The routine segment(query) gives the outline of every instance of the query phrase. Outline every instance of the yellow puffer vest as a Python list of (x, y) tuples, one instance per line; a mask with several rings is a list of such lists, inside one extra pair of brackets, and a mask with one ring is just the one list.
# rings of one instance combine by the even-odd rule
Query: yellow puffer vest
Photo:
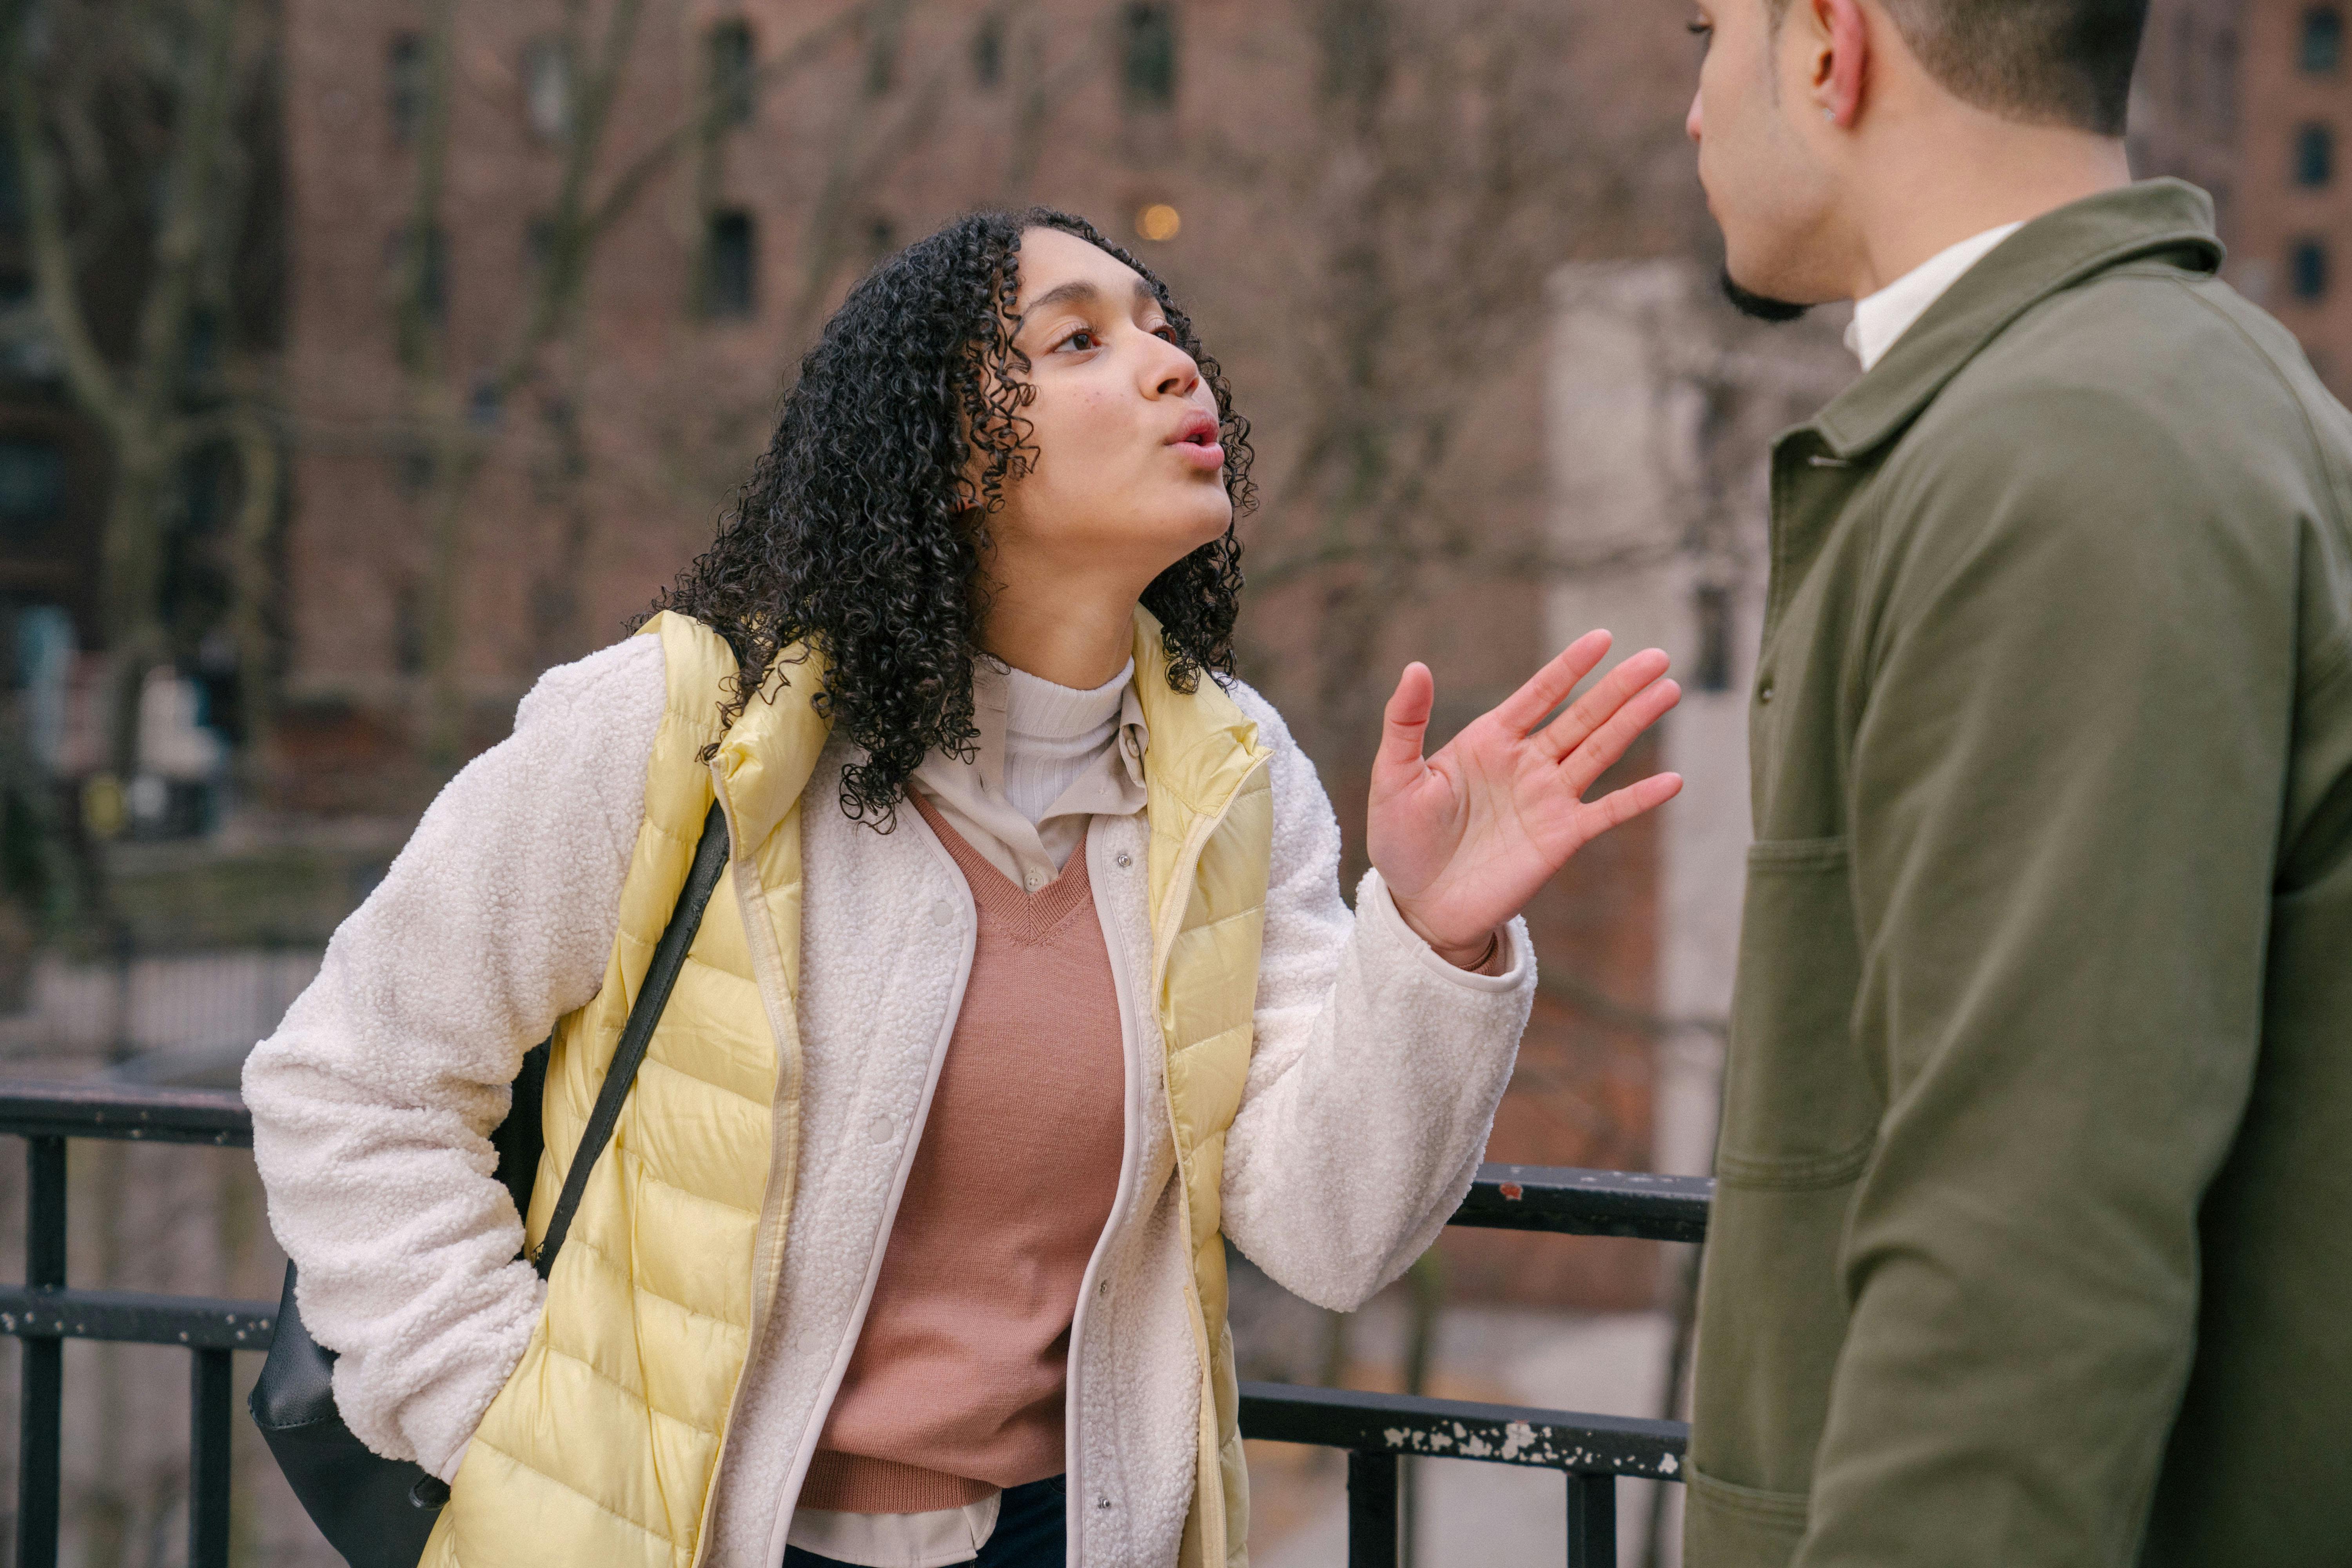
[[(698, 1561), (740, 1372), (773, 1301), (798, 1161), (801, 831), (803, 793), (828, 734), (811, 705), (823, 664), (782, 665), (704, 765), (732, 654), (705, 626), (666, 613), (644, 628), (664, 644), (668, 699), (648, 766), (645, 816), (621, 896), (619, 930), (598, 995), (558, 1025), (544, 1100), (545, 1145), (526, 1230), (536, 1247), (714, 797), (730, 826), (732, 854), (604, 1158), (597, 1164), (550, 1281), (545, 1311), (520, 1364), (475, 1433), (423, 1562), (429, 1568), (537, 1568), (554, 1563), (688, 1568)], [(1224, 1136), (1239, 1107), (1248, 1064), (1272, 837), (1271, 794), (1255, 725), (1209, 680), (1190, 696), (1171, 689), (1157, 621), (1138, 610), (1135, 684), (1152, 741), (1147, 764), (1153, 993), (1167, 1048), (1168, 1093), (1188, 1236), (1203, 1378), (1198, 1486), (1181, 1554), (1182, 1568), (1244, 1563), (1248, 1495), (1237, 1424), (1219, 1196)]]

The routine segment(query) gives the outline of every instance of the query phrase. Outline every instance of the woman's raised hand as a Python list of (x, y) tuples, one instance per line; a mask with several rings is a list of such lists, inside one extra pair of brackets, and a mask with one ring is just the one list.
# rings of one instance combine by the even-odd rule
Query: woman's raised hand
[(1612, 639), (1598, 629), (1575, 641), (1498, 707), (1472, 722), (1433, 757), (1423, 756), (1423, 742), (1433, 702), (1433, 677), (1422, 663), (1408, 664), (1386, 709), (1381, 744), (1371, 773), (1367, 847), (1403, 918), (1437, 952), (1465, 968), (1479, 963), (1496, 928), (1518, 913), (1534, 893), (1585, 843), (1675, 796), (1683, 783), (1676, 773), (1657, 773), (1590, 803), (1582, 795), (1680, 696), (1663, 650), (1651, 649), (1628, 658), (1551, 723), (1540, 722), (1604, 657)]

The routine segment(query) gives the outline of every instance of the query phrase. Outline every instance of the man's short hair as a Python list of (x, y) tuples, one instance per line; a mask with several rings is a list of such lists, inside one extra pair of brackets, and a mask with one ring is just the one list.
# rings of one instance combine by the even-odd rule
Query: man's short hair
[[(2148, 0), (1881, 0), (1906, 42), (1933, 78), (1961, 100), (2008, 119), (2031, 123), (2059, 124), (2109, 136), (2124, 134), (2129, 89), (2148, 9)], [(1790, 0), (1771, 0), (1776, 18), (1785, 13)]]

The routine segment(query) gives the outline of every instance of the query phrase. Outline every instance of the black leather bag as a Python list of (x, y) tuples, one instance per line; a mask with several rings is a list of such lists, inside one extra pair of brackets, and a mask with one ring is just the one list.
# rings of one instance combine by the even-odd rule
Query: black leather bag
[[(249, 1398), (249, 1411), (296, 1496), (331, 1546), (354, 1568), (415, 1568), (448, 1492), (446, 1485), (417, 1465), (374, 1455), (349, 1430), (335, 1406), (331, 1384), (334, 1353), (317, 1344), (304, 1329), (296, 1304), (296, 1267), (289, 1263), (272, 1347)], [(549, 1276), (596, 1162), (616, 1126), (623, 1105), (729, 856), (728, 831), (715, 804), (707, 816), (688, 882), (656, 948), (643, 987), (630, 1013), (533, 1265), (543, 1279)], [(527, 1214), (543, 1141), (540, 1116), (551, 1046), (545, 1042), (525, 1055), (507, 1121), (492, 1135), (499, 1177), (513, 1196), (519, 1214)]]

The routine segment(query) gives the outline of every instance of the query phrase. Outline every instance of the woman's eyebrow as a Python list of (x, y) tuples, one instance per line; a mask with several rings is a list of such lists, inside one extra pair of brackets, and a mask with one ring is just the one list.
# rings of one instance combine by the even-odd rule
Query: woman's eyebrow
[[(1034, 314), (1063, 305), (1100, 300), (1101, 291), (1095, 283), (1085, 279), (1073, 279), (1047, 290), (1026, 307), (1024, 314)], [(1158, 306), (1158, 297), (1148, 282), (1139, 277), (1133, 289), (1138, 305)]]
[(1084, 279), (1074, 279), (1049, 289), (1027, 306), (1024, 314), (1035, 314), (1062, 305), (1097, 300), (1100, 298), (1100, 291), (1094, 283)]

